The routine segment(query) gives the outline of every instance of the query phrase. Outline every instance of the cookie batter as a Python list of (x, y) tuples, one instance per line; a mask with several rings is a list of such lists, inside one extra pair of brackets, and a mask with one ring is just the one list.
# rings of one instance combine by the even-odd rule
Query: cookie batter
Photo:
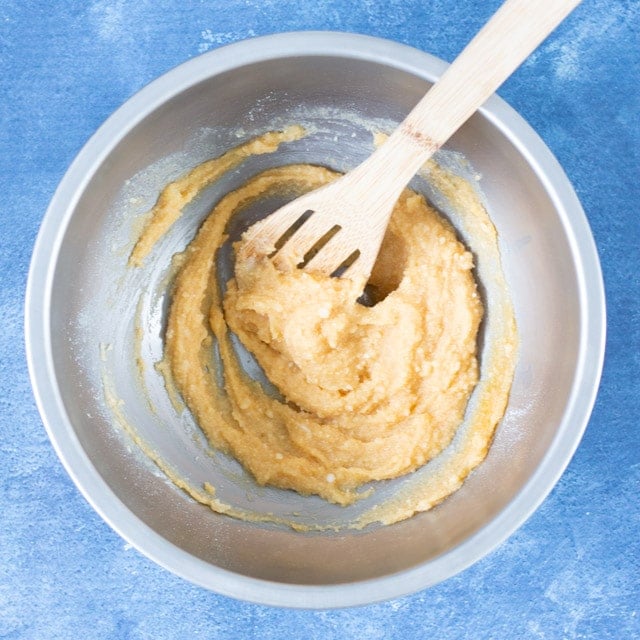
[[(318, 166), (296, 165), (266, 170), (223, 198), (214, 208), (185, 252), (174, 284), (166, 334), (165, 359), (179, 393), (214, 446), (234, 456), (259, 483), (316, 495), (345, 506), (368, 494), (362, 485), (407, 474), (436, 457), (450, 445), (465, 415), (469, 398), (480, 378), (476, 344), (483, 310), (474, 275), (474, 260), (453, 229), (418, 193), (406, 189), (397, 204), (371, 280), (378, 302), (369, 308), (357, 302), (359, 286), (348, 279), (330, 278), (305, 271), (279, 272), (266, 257), (236, 264), (235, 276), (222, 292), (217, 284), (216, 251), (225, 243), (227, 222), (246, 205), (275, 193), (300, 194), (335, 179), (337, 174)], [(191, 198), (241, 158), (303, 135), (299, 126), (265, 135), (194, 171), (165, 189), (132, 255), (131, 264), (138, 265)], [(505, 410), (512, 373), (514, 348), (479, 406), (473, 455), (459, 464), (432, 496), (416, 496), (383, 518), (390, 522), (430, 506), (459, 486), (465, 476), (485, 456), (497, 421)], [(257, 361), (277, 392), (248, 377), (240, 364), (232, 336), (236, 335)], [(515, 330), (512, 326), (510, 345), (515, 348)], [(214, 354), (219, 357), (223, 368), (219, 372)]]

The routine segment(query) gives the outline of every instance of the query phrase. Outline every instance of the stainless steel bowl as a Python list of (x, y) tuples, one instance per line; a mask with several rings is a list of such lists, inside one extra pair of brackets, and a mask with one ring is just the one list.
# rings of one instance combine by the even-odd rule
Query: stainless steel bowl
[[(237, 143), (239, 136), (308, 117), (323, 135), (271, 162), (312, 160), (347, 166), (357, 158), (357, 146), (336, 144), (352, 126), (356, 141), (364, 134), (358, 121), (399, 121), (445, 68), (444, 62), (406, 46), (370, 37), (333, 33), (288, 33), (250, 40), (216, 50), (183, 64), (146, 87), (113, 114), (84, 147), (64, 177), (45, 216), (33, 255), (26, 300), (26, 340), (30, 371), (38, 405), (50, 437), (69, 474), (90, 503), (120, 535), (160, 565), (197, 584), (231, 596), (257, 602), (297, 607), (334, 607), (373, 602), (422, 589), (455, 574), (488, 553), (526, 520), (553, 487), (579, 443), (594, 401), (602, 364), (605, 329), (605, 302), (598, 258), (584, 213), (561, 167), (531, 128), (499, 98), (493, 97), (453, 138), (447, 148), (462, 153), (482, 176), (481, 186), (500, 237), (505, 271), (512, 293), (522, 344), (509, 406), (488, 457), (456, 494), (434, 509), (392, 526), (334, 533), (298, 533), (283, 527), (253, 524), (217, 514), (194, 501), (168, 481), (114, 419), (114, 407), (105, 401), (102, 373), (106, 362), (128, 420), (176, 472), (198, 483), (222, 464), (227, 491), (236, 490), (237, 498), (253, 500), (254, 509), (278, 509), (283, 502), (276, 491), (249, 487), (233, 463), (210, 457), (196, 427), (187, 418), (178, 419), (161, 383), (150, 377), (144, 397), (134, 374), (134, 350), (150, 365), (161, 356), (165, 300), (161, 289), (170, 256), (186, 244), (217, 191), (209, 193), (163, 242), (150, 268), (132, 276), (126, 269), (127, 249), (135, 235), (135, 221), (153, 202), (161, 185), (197, 163)], [(134, 319), (139, 310), (144, 321), (142, 341), (136, 348)], [(147, 292), (141, 311), (136, 305), (140, 292)], [(319, 502), (308, 499), (309, 509), (320, 509)]]

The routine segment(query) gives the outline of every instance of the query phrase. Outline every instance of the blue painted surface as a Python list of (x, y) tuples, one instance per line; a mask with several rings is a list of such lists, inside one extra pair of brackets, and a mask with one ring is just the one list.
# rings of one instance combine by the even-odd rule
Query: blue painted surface
[(640, 638), (640, 307), (640, 213), (640, 3), (636, 0), (587, 0), (499, 91), (538, 131), (566, 169), (586, 210), (601, 256), (609, 304), (607, 353), (601, 390), (584, 440), (559, 484), (533, 517), (494, 553), (460, 575), (430, 590), (383, 604), (347, 610), (323, 612), (281, 610), (238, 602), (197, 588), (164, 571), (126, 545), (88, 506), (60, 465), (46, 437), (31, 394), (23, 350), (23, 297), (29, 258), (39, 224), (57, 183), (85, 141), (110, 113), (150, 80), (195, 55), (246, 37), (287, 30), (326, 29), (360, 32), (398, 40), (450, 60), (499, 4), (494, 0), (113, 0), (2, 0), (0, 7), (0, 619), (0, 638), (48, 639), (245, 638), (523, 638)]

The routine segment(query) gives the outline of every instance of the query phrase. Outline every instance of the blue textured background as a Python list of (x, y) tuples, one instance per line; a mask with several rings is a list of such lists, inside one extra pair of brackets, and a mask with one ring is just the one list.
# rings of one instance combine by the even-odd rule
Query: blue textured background
[(69, 638), (107, 639), (274, 638), (526, 638), (640, 638), (640, 400), (639, 223), (640, 181), (640, 5), (637, 0), (587, 0), (505, 85), (499, 93), (535, 127), (564, 166), (586, 210), (600, 251), (608, 297), (609, 334), (602, 386), (585, 438), (560, 483), (532, 518), (508, 542), (466, 572), (430, 590), (380, 605), (328, 612), (278, 610), (234, 601), (197, 588), (162, 570), (125, 544), (89, 507), (64, 472), (49, 443), (32, 398), (23, 350), (23, 295), (31, 249), (47, 204), (69, 163), (95, 129), (133, 93), (162, 73), (197, 54), (246, 37), (285, 30), (326, 29), (360, 32), (398, 40), (450, 60), (500, 3), (494, 0), (148, 0), (0, 0), (0, 618), (0, 638), (50, 639)]

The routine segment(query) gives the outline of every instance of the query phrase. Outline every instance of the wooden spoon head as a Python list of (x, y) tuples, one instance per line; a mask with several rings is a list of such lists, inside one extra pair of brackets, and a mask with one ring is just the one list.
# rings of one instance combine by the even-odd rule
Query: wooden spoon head
[(239, 251), (239, 259), (260, 255), (269, 256), (277, 267), (284, 271), (300, 268), (330, 276), (348, 277), (366, 282), (372, 270), (385, 230), (367, 226), (363, 219), (366, 213), (350, 188), (349, 173), (335, 182), (304, 195), (285, 205), (266, 218), (256, 223), (245, 232)]

